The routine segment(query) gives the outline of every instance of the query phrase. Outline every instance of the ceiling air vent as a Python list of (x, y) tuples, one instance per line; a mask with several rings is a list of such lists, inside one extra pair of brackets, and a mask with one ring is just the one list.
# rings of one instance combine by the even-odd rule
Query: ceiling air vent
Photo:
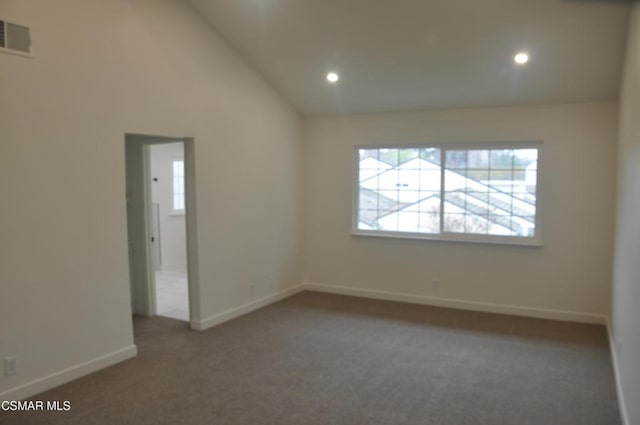
[(5, 38), (5, 22), (1, 20), (0, 21), (0, 48), (4, 48), (6, 47)]
[(24, 55), (31, 55), (31, 45), (30, 28), (20, 25), (19, 25), (0, 19), (0, 52), (14, 53)]

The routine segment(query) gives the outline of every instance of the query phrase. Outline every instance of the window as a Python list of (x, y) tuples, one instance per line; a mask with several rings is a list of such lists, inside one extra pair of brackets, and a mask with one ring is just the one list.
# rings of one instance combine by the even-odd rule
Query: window
[(184, 174), (184, 159), (174, 159), (172, 163), (173, 187), (173, 200), (172, 204), (174, 213), (184, 213), (185, 207)]
[(450, 145), (415, 147), (356, 147), (356, 183), (357, 195), (354, 204), (353, 233), (363, 235), (396, 236), (416, 238), (539, 245), (541, 235), (537, 211), (538, 159), (541, 143), (494, 144)]

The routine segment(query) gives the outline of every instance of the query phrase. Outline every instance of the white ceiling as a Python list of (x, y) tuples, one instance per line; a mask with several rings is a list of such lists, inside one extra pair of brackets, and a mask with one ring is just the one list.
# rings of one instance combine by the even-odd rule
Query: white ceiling
[[(629, 11), (629, 2), (608, 0), (187, 0), (224, 38), (246, 58), (303, 114), (308, 116), (437, 108), (494, 106), (616, 99), (618, 95)], [(528, 65), (519, 67), (514, 64), (513, 55), (520, 50), (529, 51), (531, 59)], [(335, 86), (327, 82), (324, 75), (331, 70), (340, 73), (340, 80)]]

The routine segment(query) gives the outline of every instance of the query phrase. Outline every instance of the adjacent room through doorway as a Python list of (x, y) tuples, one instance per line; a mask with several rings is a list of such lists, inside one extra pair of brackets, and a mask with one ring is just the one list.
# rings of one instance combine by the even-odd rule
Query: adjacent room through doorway
[(188, 196), (190, 183), (189, 170), (193, 170), (193, 165), (185, 155), (186, 144), (193, 139), (185, 139), (131, 134), (125, 137), (127, 177), (127, 210), (132, 311), (135, 315), (150, 316), (157, 315), (190, 322), (191, 315), (191, 297), (195, 297), (191, 273), (193, 266), (189, 253), (195, 252), (195, 247), (188, 248), (190, 239), (188, 235), (189, 222), (194, 227), (194, 217), (189, 212), (194, 200)]
[(149, 149), (151, 199), (152, 247), (151, 251), (154, 271), (155, 285), (156, 315), (189, 321), (188, 285), (186, 244), (184, 173), (184, 142), (150, 144)]

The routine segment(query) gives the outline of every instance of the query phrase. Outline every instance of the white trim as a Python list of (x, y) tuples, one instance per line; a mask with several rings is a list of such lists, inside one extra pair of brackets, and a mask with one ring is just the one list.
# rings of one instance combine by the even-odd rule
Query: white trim
[(298, 285), (291, 288), (286, 289), (248, 303), (225, 311), (201, 320), (191, 320), (191, 328), (195, 330), (204, 330), (210, 328), (248, 313), (279, 301), (301, 292), (303, 289), (303, 285)]
[(628, 425), (630, 424), (624, 396), (618, 360), (618, 354), (609, 317), (607, 315), (606, 325), (609, 339), (610, 349), (617, 395), (622, 425)]
[[(354, 145), (352, 153), (352, 195), (351, 234), (355, 236), (386, 237), (405, 239), (416, 239), (436, 241), (477, 243), (524, 246), (542, 247), (542, 225), (540, 180), (544, 141), (540, 140), (524, 141), (463, 142), (438, 143), (380, 144), (368, 144)], [(487, 235), (479, 234), (446, 232), (444, 228), (445, 174), (447, 170), (445, 163), (446, 151), (459, 149), (470, 150), (513, 149), (536, 149), (538, 153), (536, 174), (537, 178), (535, 213), (535, 235), (529, 236)], [(422, 149), (424, 148), (435, 148), (440, 150), (441, 159), (440, 170), (441, 174), (440, 201), (440, 231), (436, 233), (427, 233), (396, 231), (389, 231), (359, 228), (359, 206), (360, 190), (359, 169), (360, 159), (359, 150), (364, 149)]]
[[(151, 240), (153, 233), (152, 222), (150, 219), (153, 202), (152, 193), (152, 171), (151, 144), (144, 143), (143, 148), (143, 171), (145, 177), (143, 183), (143, 197), (144, 201), (143, 205), (145, 226), (145, 255), (146, 283), (147, 287), (146, 294), (146, 298), (147, 312), (149, 317), (157, 315), (157, 303), (156, 292), (155, 271), (153, 267)], [(161, 235), (158, 235), (158, 243), (161, 243)], [(159, 262), (162, 264), (162, 254)]]
[(429, 240), (430, 241), (479, 244), (519, 246), (543, 248), (542, 241), (529, 237), (504, 236), (466, 234), (459, 234), (447, 232), (436, 234), (425, 233), (371, 230), (352, 229), (351, 236), (378, 237), (385, 238), (408, 239)]
[(454, 150), (468, 149), (473, 150), (500, 149), (513, 149), (543, 147), (544, 141), (540, 139), (532, 139), (530, 140), (524, 140), (516, 141), (512, 140), (490, 141), (454, 142), (419, 142), (397, 143), (367, 144), (362, 144), (354, 145), (354, 149), (408, 149), (431, 148), (436, 148)]
[(198, 258), (197, 206), (196, 201), (196, 180), (195, 165), (196, 161), (195, 144), (195, 139), (191, 137), (187, 137), (183, 139), (183, 151), (185, 182), (185, 215), (186, 247), (188, 286), (189, 311), (190, 319), (201, 318), (200, 307), (200, 288)]
[(134, 357), (137, 355), (137, 348), (134, 344), (121, 349), (98, 357), (88, 361), (54, 373), (0, 393), (0, 400), (21, 400), (43, 392), (50, 389), (61, 385)]
[(447, 298), (434, 297), (376, 290), (324, 284), (310, 283), (303, 284), (305, 290), (353, 296), (376, 299), (434, 306), (483, 312), (514, 315), (528, 317), (584, 323), (599, 324), (606, 324), (606, 316), (588, 313), (529, 307), (481, 302)]

